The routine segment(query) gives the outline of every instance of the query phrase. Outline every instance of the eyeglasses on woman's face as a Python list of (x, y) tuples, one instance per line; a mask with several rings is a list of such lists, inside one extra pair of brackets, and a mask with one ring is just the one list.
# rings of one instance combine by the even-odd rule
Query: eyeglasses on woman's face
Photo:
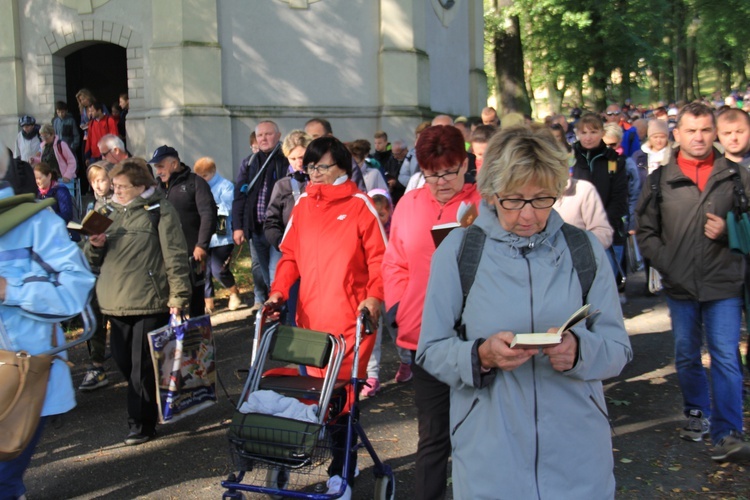
[(315, 172), (323, 174), (336, 165), (335, 163), (331, 164), (317, 164), (319, 165), (310, 164), (305, 166), (305, 171), (309, 173)]
[(529, 203), (533, 209), (548, 209), (552, 207), (556, 201), (556, 197), (539, 197), (530, 199), (512, 198), (501, 198), (498, 194), (496, 196), (501, 207), (507, 210), (522, 210)]
[(441, 174), (436, 174), (424, 175), (425, 182), (432, 184), (437, 184), (441, 179), (447, 182), (449, 182), (457, 178), (460, 171), (460, 166), (455, 169), (456, 170), (447, 171)]

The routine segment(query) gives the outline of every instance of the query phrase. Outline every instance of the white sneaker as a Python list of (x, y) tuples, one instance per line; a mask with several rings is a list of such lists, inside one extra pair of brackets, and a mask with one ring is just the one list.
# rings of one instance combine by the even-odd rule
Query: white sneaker
[[(326, 494), (331, 495), (337, 494), (341, 489), (342, 482), (342, 478), (338, 475), (334, 475), (328, 479), (327, 484), (328, 489)], [(345, 500), (351, 500), (352, 494), (351, 488), (348, 483), (343, 494), (338, 498)]]
[(242, 305), (242, 301), (239, 295), (234, 293), (230, 295), (228, 304), (228, 308), (231, 312), (236, 310)]

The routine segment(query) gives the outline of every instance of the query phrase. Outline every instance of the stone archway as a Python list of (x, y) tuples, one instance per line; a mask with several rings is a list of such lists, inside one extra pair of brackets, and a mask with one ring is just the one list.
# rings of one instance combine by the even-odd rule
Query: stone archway
[(127, 67), (127, 84), (131, 108), (140, 109), (145, 108), (144, 81), (144, 64), (143, 43), (141, 35), (127, 27), (113, 22), (94, 19), (84, 20), (62, 25), (58, 30), (51, 32), (39, 39), (37, 50), (40, 77), (37, 95), (40, 112), (49, 116), (54, 115), (54, 104), (56, 100), (66, 100), (64, 57), (74, 50), (71, 46), (88, 42), (92, 43), (103, 42), (115, 44), (126, 49)]

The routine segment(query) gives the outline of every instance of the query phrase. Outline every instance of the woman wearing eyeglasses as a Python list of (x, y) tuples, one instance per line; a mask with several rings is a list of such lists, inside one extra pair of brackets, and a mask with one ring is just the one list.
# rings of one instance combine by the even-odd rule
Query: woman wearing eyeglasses
[[(474, 185), (466, 182), (464, 177), (468, 167), (463, 135), (454, 126), (431, 126), (421, 133), (416, 149), (417, 159), (425, 179), (425, 185), (404, 195), (397, 206), (392, 219), (389, 245), (383, 260), (383, 276), (385, 287), (386, 308), (389, 323), (398, 328), (397, 345), (411, 351), (413, 358), (422, 328), (423, 307), (432, 256), (436, 247), (431, 235), (432, 226), (457, 221), (457, 212), (461, 203), (479, 205), (480, 197)], [(433, 499), (444, 498), (447, 484), (447, 465), (451, 450), (449, 438), (449, 387), (412, 363), (419, 436), (414, 493), (416, 498)]]
[[(309, 182), (292, 211), (280, 248), (282, 256), (278, 263), (267, 303), (279, 303), (288, 299), (290, 287), (299, 279), (300, 283), (296, 317), (297, 325), (303, 328), (344, 335), (347, 348), (338, 378), (348, 380), (352, 372), (357, 312), (367, 307), (375, 324), (377, 324), (383, 293), (381, 266), (386, 244), (386, 236), (371, 199), (361, 192), (351, 179), (352, 165), (351, 155), (344, 144), (334, 137), (321, 137), (310, 142), (304, 154), (303, 163), (309, 176)], [(359, 378), (366, 378), (366, 367), (375, 343), (375, 335), (365, 336), (360, 347)], [(334, 459), (329, 469), (331, 477), (340, 476), (343, 470), (343, 456), (334, 452)], [(341, 483), (331, 479), (328, 487), (337, 492)], [(319, 369), (307, 368), (308, 375), (323, 376)], [(349, 477), (353, 477), (356, 460), (350, 460)]]
[[(453, 490), (455, 498), (551, 499), (614, 498), (615, 484), (609, 422), (601, 380), (618, 375), (632, 355), (613, 278), (603, 248), (591, 233), (570, 229), (581, 241), (571, 248), (563, 231), (563, 220), (552, 207), (569, 178), (566, 156), (547, 130), (518, 127), (503, 130), (490, 140), (477, 184), (482, 197), (480, 213), (474, 224), (485, 236), (473, 282), (464, 303), (458, 261), (466, 230), (458, 229), (449, 234), (434, 254), (425, 302), (416, 362), (450, 388), (450, 438), (453, 449)], [(555, 332), (585, 301), (599, 314), (563, 332), (561, 342), (547, 348), (510, 348), (515, 333)], [(571, 253), (589, 249), (590, 287), (586, 295)], [(463, 323), (465, 335), (460, 339), (454, 325)]]

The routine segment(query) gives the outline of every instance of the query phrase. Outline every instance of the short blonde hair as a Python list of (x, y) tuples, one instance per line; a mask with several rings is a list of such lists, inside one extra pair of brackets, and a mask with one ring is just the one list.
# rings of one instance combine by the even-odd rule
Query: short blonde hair
[(215, 162), (212, 158), (208, 157), (202, 157), (197, 160), (194, 165), (193, 169), (195, 173), (199, 175), (203, 175), (209, 173), (215, 173), (217, 169)]
[(619, 144), (622, 141), (624, 133), (620, 125), (616, 123), (606, 123), (603, 128), (603, 136), (607, 136), (612, 137), (616, 139)]
[(94, 163), (90, 165), (87, 169), (86, 175), (88, 180), (91, 181), (94, 174), (103, 174), (107, 176), (114, 166), (112, 163), (103, 160)]
[(481, 195), (488, 200), (496, 194), (510, 192), (532, 182), (560, 197), (569, 176), (567, 154), (563, 152), (551, 132), (544, 126), (522, 125), (501, 130), (490, 139), (484, 157), (483, 165), (478, 175), (477, 185)]
[(312, 137), (304, 131), (299, 129), (295, 129), (288, 133), (284, 139), (282, 145), (282, 151), (285, 156), (288, 156), (297, 147), (301, 147), (306, 150), (312, 139)]

